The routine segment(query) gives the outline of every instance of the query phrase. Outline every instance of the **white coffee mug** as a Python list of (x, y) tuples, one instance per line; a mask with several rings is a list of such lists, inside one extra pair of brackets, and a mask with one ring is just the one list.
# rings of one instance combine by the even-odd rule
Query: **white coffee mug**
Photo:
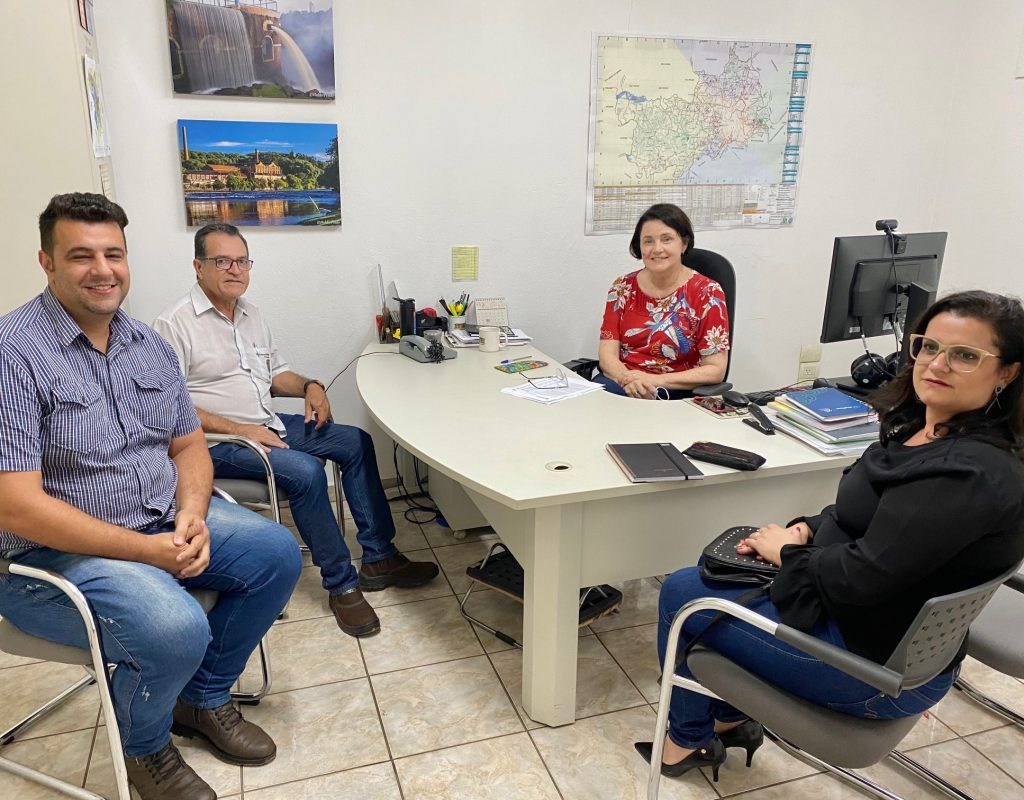
[(508, 336), (497, 327), (489, 326), (481, 326), (479, 330), (480, 344), (479, 349), (483, 352), (496, 352), (507, 347)]

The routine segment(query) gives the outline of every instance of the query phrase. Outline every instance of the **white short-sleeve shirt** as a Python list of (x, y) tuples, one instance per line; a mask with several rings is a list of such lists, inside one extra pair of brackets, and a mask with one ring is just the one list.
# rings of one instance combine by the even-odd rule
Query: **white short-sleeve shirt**
[(193, 402), (197, 407), (239, 423), (264, 425), (283, 436), (286, 428), (273, 409), (270, 389), (272, 378), (290, 368), (277, 349), (272, 335), (257, 306), (239, 297), (233, 321), (216, 309), (197, 282), (187, 295), (159, 315), (152, 325), (175, 350)]

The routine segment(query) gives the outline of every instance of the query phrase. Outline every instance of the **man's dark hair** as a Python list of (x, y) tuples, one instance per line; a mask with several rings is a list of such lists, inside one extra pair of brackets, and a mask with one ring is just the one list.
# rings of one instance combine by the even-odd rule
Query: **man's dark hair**
[[(989, 326), (999, 353), (999, 361), (1005, 365), (1024, 362), (1024, 308), (1018, 299), (985, 291), (974, 290), (954, 293), (939, 300), (927, 309), (915, 323), (911, 332), (923, 335), (932, 319), (942, 313), (974, 319)], [(942, 436), (976, 434), (998, 446), (1016, 451), (1019, 457), (1024, 458), (1024, 375), (1019, 375), (1005, 387), (991, 407), (963, 412), (936, 426)], [(880, 414), (882, 441), (901, 440), (925, 425), (925, 406), (917, 399), (913, 385), (913, 362), (908, 362), (894, 378), (869, 398)]]
[(662, 203), (651, 206), (639, 219), (629, 246), (629, 252), (635, 259), (642, 259), (642, 254), (640, 245), (641, 229), (646, 222), (654, 220), (660, 221), (675, 230), (680, 236), (686, 245), (687, 251), (694, 247), (695, 237), (691, 221), (683, 210), (674, 204)]
[(92, 193), (68, 193), (53, 196), (39, 218), (40, 244), (42, 250), (53, 257), (53, 231), (58, 220), (67, 219), (93, 223), (113, 222), (118, 225), (122, 232), (128, 224), (128, 219), (123, 209), (117, 204), (100, 194)]
[(236, 226), (226, 223), (211, 223), (199, 229), (196, 233), (194, 239), (194, 257), (197, 259), (203, 259), (207, 255), (206, 251), (205, 240), (208, 235), (215, 233), (221, 233), (237, 237), (242, 240), (248, 255), (248, 246), (247, 241)]

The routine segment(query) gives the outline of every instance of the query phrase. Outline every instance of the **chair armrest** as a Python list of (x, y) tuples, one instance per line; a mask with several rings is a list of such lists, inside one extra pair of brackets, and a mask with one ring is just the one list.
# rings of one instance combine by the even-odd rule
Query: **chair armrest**
[[(782, 641), (892, 696), (897, 696), (901, 691), (903, 676), (888, 668), (790, 627), (773, 621), (737, 603), (719, 598), (709, 597), (694, 599), (682, 607), (674, 619), (668, 638), (671, 643), (677, 642), (685, 619), (697, 611), (711, 610), (725, 613), (768, 633)], [(671, 651), (674, 660), (674, 647)]]
[(586, 380), (591, 380), (595, 371), (599, 365), (598, 359), (584, 358), (577, 358), (562, 365)]
[(257, 455), (263, 463), (263, 465), (268, 477), (268, 481), (276, 491), (276, 484), (273, 478), (273, 469), (265, 448), (254, 440), (244, 436), (227, 434), (206, 433), (205, 437), (208, 444), (232, 443), (247, 448)]
[(711, 396), (720, 395), (724, 392), (732, 388), (731, 382), (721, 382), (721, 383), (698, 386), (694, 387), (690, 390), (694, 396)]

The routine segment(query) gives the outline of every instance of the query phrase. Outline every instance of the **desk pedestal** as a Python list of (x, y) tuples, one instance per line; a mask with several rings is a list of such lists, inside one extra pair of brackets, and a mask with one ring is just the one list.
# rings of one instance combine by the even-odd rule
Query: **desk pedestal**
[(471, 490), (465, 490), (525, 569), (524, 618), (523, 707), (532, 719), (555, 727), (575, 721), (576, 666), (579, 587), (663, 574), (695, 563), (706, 544), (721, 531), (733, 525), (783, 523), (797, 515), (815, 513), (834, 500), (838, 478), (835, 470), (820, 470), (799, 476), (766, 477), (753, 481), (682, 485), (676, 490), (522, 510), (515, 510)]

